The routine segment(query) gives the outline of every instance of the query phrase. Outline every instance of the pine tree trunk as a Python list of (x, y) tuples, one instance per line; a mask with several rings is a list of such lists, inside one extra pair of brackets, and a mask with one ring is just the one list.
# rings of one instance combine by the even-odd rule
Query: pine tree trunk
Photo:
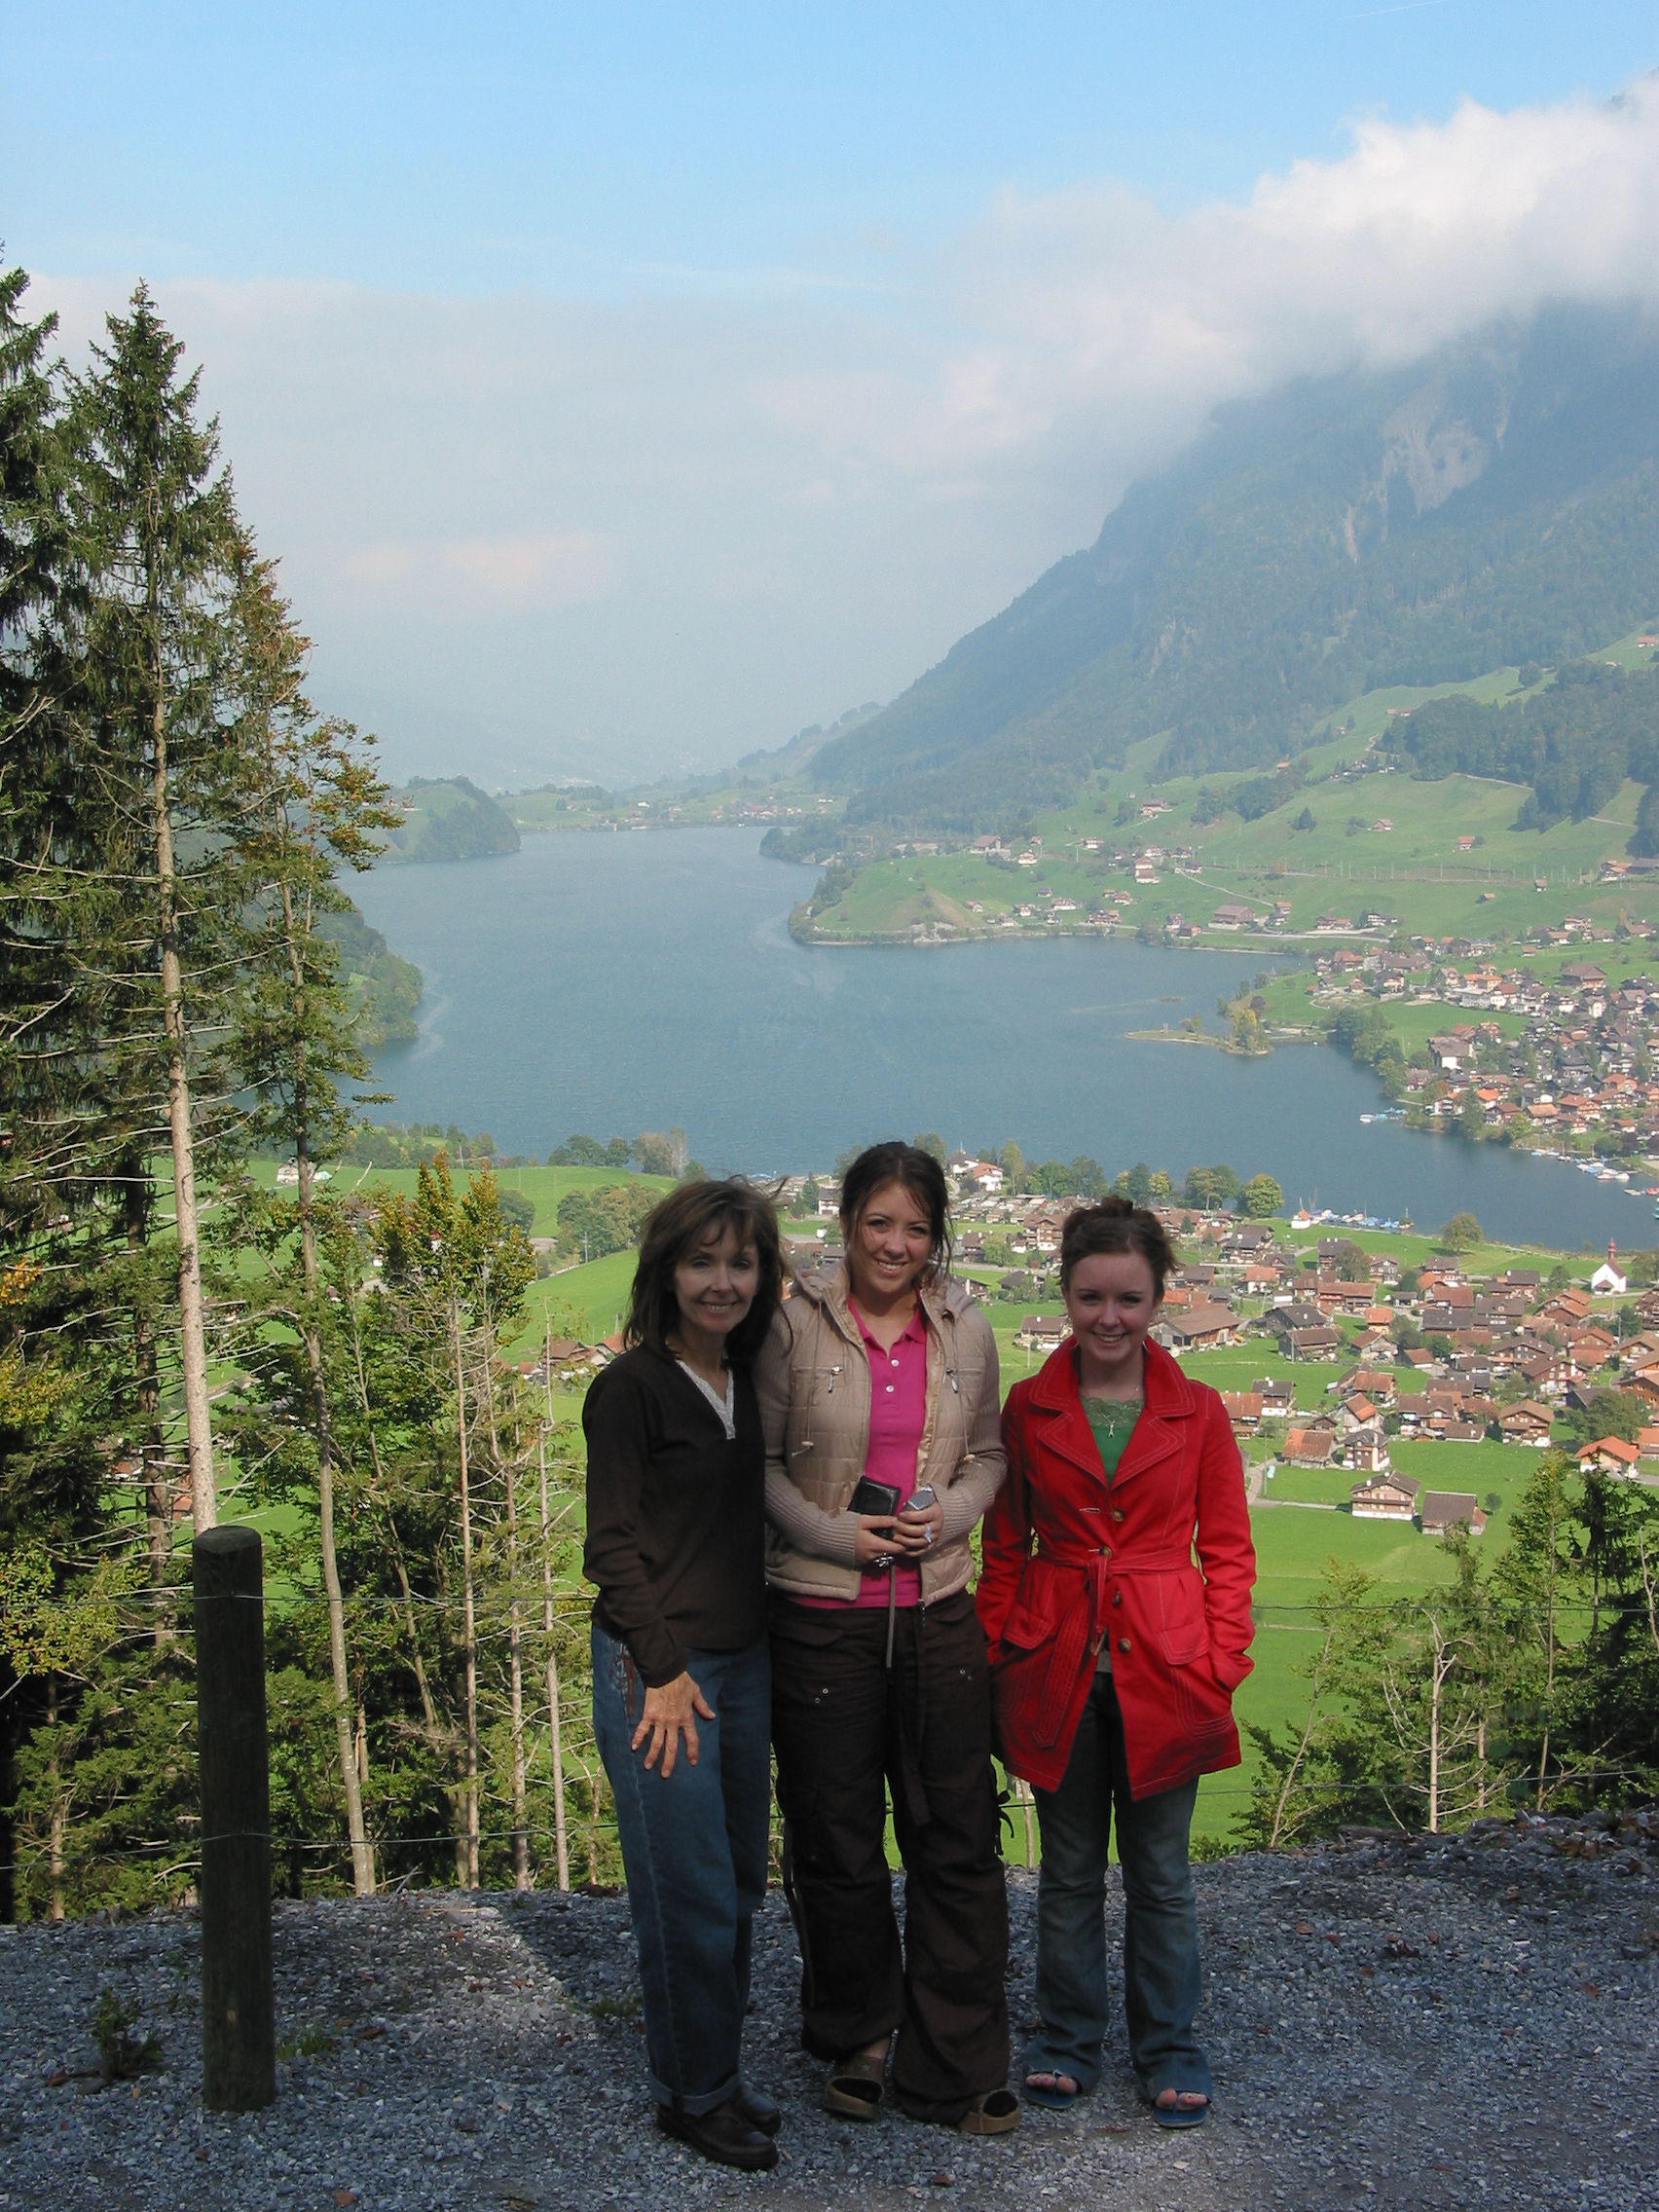
[[(320, 1560), (326, 1606), (338, 1750), (356, 1896), (374, 1895), (376, 1886), (372, 1848), (367, 1839), (357, 1750), (353, 1738), (350, 1675), (346, 1644), (343, 1590), (338, 1570), (334, 1511), (334, 1457), (326, 1381), (316, 1310), (319, 1288), (315, 1229), (313, 1168), (308, 1142), (309, 1098), (302, 1055), (294, 1092), (297, 1185), (303, 1273), (307, 1304), (304, 1338), (313, 1397), (313, 1425), (317, 1456)], [(284, 883), (281, 894), (289, 965), (296, 994), (304, 989), (306, 977), (289, 887)]]
[(543, 1625), (546, 1641), (546, 1677), (554, 1800), (557, 1880), (560, 1891), (569, 1891), (569, 1856), (558, 1676), (554, 1637), (554, 1603), (544, 1430), (539, 1448), (543, 1593)]
[(1557, 1524), (1553, 1510), (1549, 1528), (1550, 1563), (1545, 1625), (1547, 1641), (1545, 1696), (1546, 1715), (1537, 1772), (1536, 1804), (1539, 1813), (1544, 1812), (1546, 1800), (1546, 1781), (1550, 1744), (1556, 1650), (1555, 1628), (1555, 1611), (1557, 1566)]
[[(525, 1892), (530, 1886), (523, 1711), (522, 1647), (518, 1565), (515, 1464), (505, 1471), (508, 1555), (510, 1731), (512, 1753), (514, 1888)], [(492, 1460), (498, 1472), (502, 1472), (493, 1383), (493, 1331), (487, 1320), (485, 1334), (485, 1393)]]
[(1477, 1723), (1477, 1813), (1484, 1816), (1487, 1800), (1487, 1756), (1486, 1751), (1487, 1720), (1484, 1709)]
[[(152, 717), (153, 765), (153, 825), (161, 903), (160, 929), (165, 1029), (167, 1058), (167, 1101), (173, 1170), (180, 1312), (181, 1364), (186, 1415), (193, 1523), (198, 1534), (216, 1526), (217, 1510), (207, 1376), (183, 995), (176, 908), (176, 880), (169, 815), (164, 680), (158, 657)], [(150, 557), (150, 609), (155, 622), (160, 599), (154, 552)]]
[[(146, 1523), (149, 1587), (156, 1593), (169, 1587), (172, 1574), (172, 1496), (161, 1413), (159, 1364), (154, 1322), (141, 1309), (135, 1318), (133, 1350)], [(121, 1167), (125, 1236), (129, 1257), (136, 1261), (145, 1244), (142, 1161), (128, 1158)], [(166, 1644), (174, 1634), (171, 1620), (159, 1595), (155, 1600), (153, 1639), (158, 1647)]]
[(461, 1334), (458, 1301), (452, 1300), (452, 1326), (457, 1391), (462, 1556), (466, 1737), (465, 1753), (465, 1850), (466, 1887), (476, 1890), (479, 1880), (479, 1794), (476, 1654), (468, 1456)]
[[(447, 1760), (452, 1745), (449, 1733), (436, 1713), (421, 1646), (411, 1586), (390, 1502), (386, 1505), (387, 1524), (395, 1570), (398, 1579), (413, 1669), (421, 1701), (426, 1741), (434, 1755)], [(370, 1405), (360, 1338), (354, 1310), (352, 1316), (352, 1342), (359, 1395), (378, 1491), (384, 1491), (385, 1481)], [(465, 1865), (462, 1796), (456, 1788), (445, 1788), (455, 1817), (458, 1848), (458, 1883), (464, 1887)]]
[(50, 1842), (50, 1865), (52, 1884), (49, 1905), (49, 1919), (60, 1923), (65, 1917), (64, 1888), (66, 1825), (58, 1749), (60, 1740), (57, 1679), (55, 1674), (49, 1674), (47, 1679), (47, 1719), (52, 1750), (48, 1765), (49, 1786), (51, 1792)]
[[(367, 1839), (352, 1725), (352, 1707), (345, 1638), (344, 1602), (336, 1553), (333, 1493), (334, 1462), (319, 1334), (313, 1316), (308, 1313), (304, 1334), (313, 1400), (313, 1418), (317, 1456), (320, 1555), (327, 1617), (338, 1754), (345, 1799), (355, 1895), (373, 1895), (376, 1887), (372, 1849)], [(314, 1228), (308, 1205), (311, 1164), (302, 1153), (300, 1166), (302, 1197), (302, 1249), (309, 1302), (317, 1295)]]

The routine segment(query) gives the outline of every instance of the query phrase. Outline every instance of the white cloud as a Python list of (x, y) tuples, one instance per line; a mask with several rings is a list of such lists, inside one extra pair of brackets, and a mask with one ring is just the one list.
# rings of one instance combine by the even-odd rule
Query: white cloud
[[(1222, 402), (1299, 372), (1410, 357), (1461, 331), (1552, 298), (1653, 299), (1659, 291), (1659, 82), (1649, 78), (1610, 105), (1575, 101), (1501, 114), (1466, 102), (1443, 125), (1361, 120), (1346, 156), (1263, 178), (1248, 200), (1168, 216), (1127, 187), (1095, 183), (1038, 198), (1007, 194), (900, 290), (681, 296), (609, 305), (535, 298), (433, 299), (305, 283), (166, 284), (159, 296), (222, 420), (243, 500), (317, 645), (318, 693), (385, 734), (390, 763), (522, 781), (607, 757), (614, 775), (722, 760), (870, 696), (889, 696), (1065, 551), (1090, 539), (1127, 478), (1163, 461)], [(126, 287), (39, 278), (33, 300), (61, 307), (68, 340), (81, 342)]]
[(1525, 314), (1549, 299), (1659, 299), (1659, 78), (1644, 79), (1616, 103), (1577, 101), (1500, 114), (1465, 100), (1445, 125), (1396, 126), (1373, 117), (1355, 125), (1351, 152), (1337, 162), (1297, 162), (1285, 175), (1263, 178), (1245, 204), (1212, 203), (1171, 218), (1124, 189), (1086, 187), (1035, 199), (1005, 198), (962, 248), (962, 284), (971, 316), (995, 338), (1004, 387), (1044, 394), (1052, 409), (1182, 411), (1265, 387), (1290, 374), (1409, 358), (1500, 314)]

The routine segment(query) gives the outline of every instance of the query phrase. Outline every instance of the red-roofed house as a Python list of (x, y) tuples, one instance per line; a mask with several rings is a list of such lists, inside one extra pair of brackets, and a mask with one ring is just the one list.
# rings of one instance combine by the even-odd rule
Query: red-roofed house
[(1263, 1403), (1259, 1392), (1224, 1391), (1220, 1393), (1235, 1435), (1254, 1435), (1259, 1429), (1263, 1412)]
[(1326, 1426), (1305, 1428), (1291, 1427), (1286, 1432), (1283, 1457), (1289, 1462), (1311, 1465), (1324, 1465), (1330, 1460), (1337, 1446), (1336, 1432)]
[(1604, 1437), (1581, 1448), (1578, 1454), (1579, 1472), (1625, 1476), (1632, 1475), (1641, 1455), (1639, 1446), (1614, 1437)]

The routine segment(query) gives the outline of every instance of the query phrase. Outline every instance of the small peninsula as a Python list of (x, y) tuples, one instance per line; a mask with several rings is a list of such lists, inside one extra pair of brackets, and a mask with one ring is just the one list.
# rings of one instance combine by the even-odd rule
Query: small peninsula
[(403, 811), (403, 823), (389, 832), (387, 844), (378, 866), (454, 862), (514, 853), (520, 849), (520, 833), (510, 815), (493, 798), (462, 776), (446, 779), (412, 778), (392, 795)]

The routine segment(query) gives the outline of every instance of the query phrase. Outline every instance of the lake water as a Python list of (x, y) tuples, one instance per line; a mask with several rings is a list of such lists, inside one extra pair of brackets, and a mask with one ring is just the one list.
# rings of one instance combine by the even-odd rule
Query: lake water
[(1216, 998), (1262, 969), (1261, 948), (1197, 953), (1083, 938), (929, 949), (803, 949), (788, 936), (787, 913), (810, 890), (816, 871), (762, 859), (751, 832), (690, 830), (663, 833), (536, 835), (506, 859), (380, 869), (354, 887), (364, 914), (425, 977), (419, 1042), (381, 1054), (375, 1087), (395, 1092), (387, 1117), (488, 1129), (501, 1149), (540, 1157), (575, 1129), (604, 1138), (679, 1124), (710, 1169), (825, 1168), (849, 1144), (929, 1128), (970, 1148), (1014, 1138), (1030, 1158), (1094, 1156), (1111, 1173), (1141, 1159), (1179, 1177), (1191, 1163), (1228, 1161), (1244, 1176), (1267, 1169), (1294, 1200), (1437, 1225), (1467, 1207), (1492, 1236), (1567, 1247), (1659, 1241), (1651, 1204), (1560, 1163), (1359, 1120), (1383, 1102), (1373, 1081), (1332, 1049), (1285, 1048), (1257, 1060), (1124, 1036), (1198, 1012), (1213, 1022)]

